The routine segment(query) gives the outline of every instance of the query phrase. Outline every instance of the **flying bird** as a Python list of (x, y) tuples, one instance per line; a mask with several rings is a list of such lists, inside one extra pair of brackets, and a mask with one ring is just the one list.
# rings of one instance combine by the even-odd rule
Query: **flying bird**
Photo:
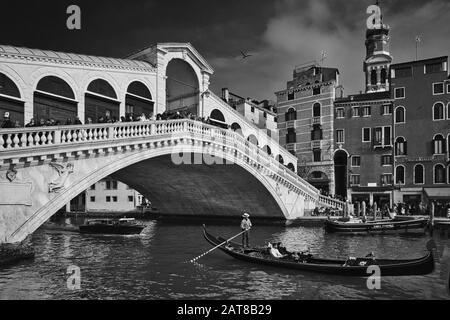
[(240, 51), (242, 55), (242, 59), (245, 59), (250, 57), (254, 55), (247, 53), (242, 52), (244, 51)]

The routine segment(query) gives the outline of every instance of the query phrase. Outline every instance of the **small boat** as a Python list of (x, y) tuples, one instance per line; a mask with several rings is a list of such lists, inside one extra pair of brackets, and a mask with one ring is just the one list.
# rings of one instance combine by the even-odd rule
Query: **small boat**
[(140, 234), (145, 227), (144, 225), (137, 224), (134, 218), (122, 218), (117, 220), (111, 219), (96, 219), (88, 220), (85, 225), (78, 226), (81, 233), (96, 234), (110, 234), (129, 235)]
[(345, 260), (318, 258), (310, 254), (302, 253), (292, 253), (285, 250), (283, 258), (276, 258), (270, 254), (268, 248), (251, 248), (247, 249), (236, 243), (229, 242), (220, 237), (216, 237), (207, 232), (205, 226), (203, 232), (205, 238), (211, 245), (216, 246), (225, 253), (237, 259), (253, 263), (283, 268), (344, 276), (365, 277), (370, 277), (373, 273), (368, 270), (368, 266), (377, 266), (380, 268), (381, 276), (392, 276), (425, 275), (434, 271), (434, 257), (431, 249), (425, 256), (420, 258), (403, 260), (379, 259), (374, 257), (356, 258), (351, 257)]
[(400, 220), (392, 219), (386, 220), (368, 221), (364, 222), (358, 219), (345, 222), (336, 221), (328, 220), (325, 221), (325, 229), (327, 232), (359, 234), (362, 233), (374, 233), (390, 231), (407, 231), (417, 229), (424, 229), (428, 224), (429, 220), (425, 218), (419, 218), (421, 219), (405, 220)]

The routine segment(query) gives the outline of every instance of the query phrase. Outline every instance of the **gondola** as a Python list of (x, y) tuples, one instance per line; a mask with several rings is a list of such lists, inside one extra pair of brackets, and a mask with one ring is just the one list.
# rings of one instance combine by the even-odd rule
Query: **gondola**
[(424, 229), (428, 224), (429, 219), (423, 218), (418, 219), (408, 220), (393, 220), (369, 222), (343, 222), (328, 220), (325, 221), (325, 231), (332, 233), (349, 233), (353, 234), (370, 233), (376, 233), (390, 231), (406, 231), (418, 229)]
[(240, 245), (232, 242), (228, 242), (222, 238), (214, 236), (207, 232), (205, 226), (203, 232), (205, 238), (211, 245), (216, 246), (225, 253), (237, 259), (253, 263), (283, 268), (314, 272), (317, 273), (330, 274), (342, 276), (367, 277), (372, 275), (368, 268), (370, 266), (378, 266), (381, 272), (381, 276), (396, 276), (419, 275), (425, 275), (434, 271), (434, 258), (431, 250), (424, 256), (418, 259), (396, 260), (368, 258), (351, 258), (344, 260), (317, 258), (309, 254), (302, 253), (298, 254), (286, 252), (286, 256), (282, 258), (276, 258), (271, 255), (266, 248), (253, 248), (245, 249)]
[(80, 233), (89, 234), (103, 234), (126, 235), (137, 235), (141, 233), (145, 226), (136, 223), (134, 218), (122, 218), (117, 220), (111, 219), (96, 219), (88, 220), (85, 225), (78, 226)]

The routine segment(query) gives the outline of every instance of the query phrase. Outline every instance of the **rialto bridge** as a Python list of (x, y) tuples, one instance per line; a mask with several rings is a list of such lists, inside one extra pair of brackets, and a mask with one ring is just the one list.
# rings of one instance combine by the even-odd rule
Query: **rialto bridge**
[[(0, 242), (12, 243), (22, 241), (69, 201), (101, 179), (110, 176), (127, 184), (151, 200), (161, 212), (169, 214), (230, 216), (239, 214), (244, 210), (260, 216), (294, 219), (317, 206), (343, 207), (342, 203), (319, 195), (319, 191), (296, 175), (297, 159), (274, 140), (209, 91), (209, 78), (214, 71), (190, 44), (169, 43), (156, 45), (132, 55), (127, 59), (106, 58), (12, 47), (0, 46), (0, 110), (11, 114), (11, 119), (25, 125), (33, 118), (50, 117), (60, 120), (60, 125), (40, 127), (0, 129)], [(127, 113), (161, 113), (166, 111), (187, 110), (201, 117), (209, 117), (217, 124), (230, 125), (232, 129), (224, 129), (189, 119), (74, 125), (62, 125), (64, 119), (77, 117), (85, 123), (106, 113), (118, 118)]]

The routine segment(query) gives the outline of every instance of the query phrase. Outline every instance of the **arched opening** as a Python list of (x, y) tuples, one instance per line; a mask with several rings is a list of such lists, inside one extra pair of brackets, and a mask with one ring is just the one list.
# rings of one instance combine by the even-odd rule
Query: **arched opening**
[(24, 123), (24, 102), (20, 101), (21, 97), (20, 92), (16, 84), (8, 77), (2, 73), (0, 73), (0, 115), (4, 116), (6, 112), (8, 112), (10, 121), (14, 124), (18, 121), (18, 125), (22, 126)]
[(377, 72), (376, 70), (372, 70), (371, 73), (371, 83), (372, 85), (376, 85), (377, 83)]
[(223, 114), (220, 110), (216, 109), (213, 109), (209, 117), (209, 119), (210, 123), (214, 125), (222, 128), (227, 129), (228, 127), (227, 123), (225, 122), (225, 118)]
[(444, 184), (446, 183), (446, 179), (445, 166), (441, 164), (438, 164), (434, 166), (434, 184)]
[(335, 194), (343, 198), (347, 198), (347, 154), (344, 150), (340, 150), (335, 153), (334, 157), (335, 177)]
[(267, 145), (265, 145), (262, 149), (269, 155), (273, 154), (272, 153), (271, 148)]
[(88, 87), (85, 96), (85, 122), (101, 123), (114, 122), (119, 119), (119, 115), (120, 101), (117, 100), (117, 95), (113, 87), (106, 81), (102, 79), (98, 79), (91, 82)]
[(144, 114), (148, 120), (153, 115), (154, 107), (154, 101), (152, 100), (152, 96), (149, 90), (146, 85), (138, 81), (134, 81), (128, 86), (125, 101), (125, 112), (137, 116)]
[(314, 118), (321, 117), (321, 104), (319, 103), (315, 103), (313, 106), (313, 116)]
[(404, 137), (397, 137), (397, 138), (395, 142), (395, 155), (398, 156), (402, 156), (407, 155), (407, 142)]
[(423, 184), (425, 183), (424, 178), (424, 166), (421, 164), (416, 164), (414, 167), (414, 184)]
[(287, 168), (291, 170), (293, 172), (295, 172), (295, 168), (293, 164), (291, 163), (290, 162), (287, 166)]
[(259, 143), (255, 135), (251, 134), (247, 139), (249, 142), (257, 146), (259, 145)]
[(329, 185), (330, 181), (328, 177), (324, 172), (318, 171), (313, 171), (308, 175), (307, 180), (308, 182), (319, 190), (320, 190), (322, 194), (329, 194)]
[(400, 165), (396, 167), (395, 172), (395, 184), (400, 185), (404, 185), (405, 183), (405, 167), (402, 165)]
[(440, 102), (438, 102), (433, 105), (433, 120), (437, 121), (438, 120), (443, 120), (445, 119), (444, 104)]
[(285, 120), (288, 121), (292, 121), (297, 120), (297, 116), (296, 112), (294, 108), (290, 108), (285, 114)]
[(200, 88), (199, 87), (199, 79), (190, 65), (182, 59), (173, 59), (167, 64), (166, 75), (166, 108), (168, 113), (181, 112), (198, 116), (205, 117), (207, 116), (198, 114)]
[(436, 155), (445, 154), (446, 150), (446, 145), (444, 136), (442, 134), (438, 134), (433, 137), (433, 154)]
[(398, 123), (405, 123), (405, 108), (402, 106), (400, 106), (396, 108), (395, 115), (395, 122)]
[(381, 84), (385, 84), (387, 80), (387, 72), (386, 68), (382, 68), (384, 69), (381, 69)]
[(284, 165), (284, 160), (282, 156), (283, 155), (277, 155), (275, 159), (279, 162), (279, 163)]
[(73, 91), (69, 84), (62, 79), (54, 76), (47, 76), (40, 80), (34, 93), (34, 111), (33, 111), (35, 122), (40, 125), (45, 125), (46, 122), (56, 125), (61, 124), (70, 124), (74, 122), (77, 116), (77, 107), (78, 103), (75, 100), (75, 96)]

